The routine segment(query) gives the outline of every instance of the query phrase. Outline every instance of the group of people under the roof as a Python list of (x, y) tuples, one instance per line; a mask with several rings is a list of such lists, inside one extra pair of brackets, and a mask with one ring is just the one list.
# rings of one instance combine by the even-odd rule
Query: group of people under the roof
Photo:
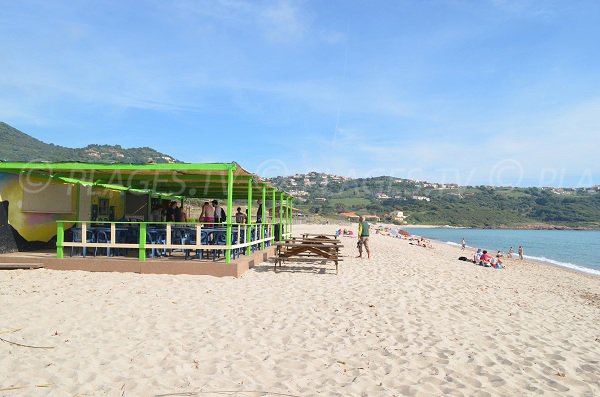
[[(178, 201), (172, 201), (163, 206), (157, 205), (152, 208), (149, 221), (152, 222), (189, 222), (188, 216), (185, 210), (179, 206)], [(207, 201), (203, 204), (200, 215), (197, 220), (199, 223), (217, 224), (226, 222), (227, 216), (225, 209), (219, 205), (218, 200), (212, 200), (211, 202)], [(235, 219), (235, 223), (242, 224), (248, 223), (248, 209), (243, 213), (241, 207), (237, 207), (237, 211), (234, 215)], [(262, 223), (263, 215), (262, 201), (259, 200), (256, 215), (256, 223)]]

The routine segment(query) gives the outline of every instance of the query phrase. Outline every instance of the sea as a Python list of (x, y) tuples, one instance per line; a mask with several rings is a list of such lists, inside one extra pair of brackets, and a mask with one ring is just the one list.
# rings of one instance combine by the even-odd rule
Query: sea
[(460, 245), (463, 237), (471, 255), (477, 248), (485, 249), (494, 254), (499, 250), (506, 254), (511, 246), (514, 250), (514, 257), (518, 257), (517, 251), (519, 244), (523, 246), (525, 258), (541, 261), (587, 273), (600, 276), (600, 231), (580, 230), (533, 230), (442, 228), (413, 228), (407, 227), (402, 229), (408, 231), (412, 234), (425, 237), (452, 245)]

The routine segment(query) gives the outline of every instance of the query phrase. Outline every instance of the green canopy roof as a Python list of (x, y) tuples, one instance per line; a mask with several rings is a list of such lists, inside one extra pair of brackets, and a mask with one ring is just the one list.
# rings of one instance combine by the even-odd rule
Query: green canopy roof
[[(104, 164), (69, 162), (50, 163), (0, 162), (0, 172), (6, 172), (53, 178), (69, 183), (83, 182), (108, 187), (122, 187), (134, 190), (141, 190), (165, 195), (202, 198), (214, 198), (225, 199), (228, 195), (228, 180), (230, 171), (232, 176), (232, 199), (244, 199), (248, 197), (249, 180), (251, 181), (252, 195), (256, 198), (261, 197), (263, 187), (267, 187), (267, 192), (279, 191), (265, 182), (258, 176), (247, 171), (236, 163), (211, 163), (207, 164), (189, 163), (161, 164)], [(292, 196), (282, 192), (286, 198)]]

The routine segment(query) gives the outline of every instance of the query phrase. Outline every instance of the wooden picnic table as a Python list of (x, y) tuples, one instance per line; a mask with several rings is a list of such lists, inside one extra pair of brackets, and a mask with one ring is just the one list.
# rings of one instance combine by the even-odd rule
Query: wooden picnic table
[(334, 234), (330, 234), (314, 233), (303, 233), (302, 236), (304, 238), (309, 238), (313, 237), (322, 238), (328, 238), (330, 239), (332, 237), (337, 240), (338, 235)]
[(339, 240), (333, 240), (325, 238), (289, 238), (291, 239), (286, 239), (279, 241), (282, 243), (291, 243), (298, 242), (307, 243), (327, 244), (332, 246), (341, 245), (341, 241)]
[(276, 243), (277, 251), (277, 256), (275, 259), (274, 271), (277, 269), (277, 263), (281, 267), (284, 260), (295, 258), (322, 258), (333, 261), (336, 267), (336, 274), (338, 274), (338, 262), (341, 261), (339, 252), (342, 245), (338, 239), (317, 238), (291, 238)]

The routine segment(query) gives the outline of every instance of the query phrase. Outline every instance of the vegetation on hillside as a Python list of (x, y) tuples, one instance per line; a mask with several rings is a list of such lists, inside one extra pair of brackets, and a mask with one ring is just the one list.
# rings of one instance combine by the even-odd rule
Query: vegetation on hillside
[(403, 211), (408, 224), (430, 224), (475, 227), (563, 227), (600, 228), (600, 192), (597, 187), (587, 189), (523, 188), (481, 186), (460, 187), (456, 185), (446, 185), (389, 177), (381, 177), (362, 179), (353, 179), (315, 173), (305, 175), (273, 178), (271, 182), (279, 188), (289, 191), (297, 197), (295, 205), (306, 212), (333, 216), (342, 212), (355, 212), (359, 214), (373, 214), (392, 222), (395, 211)]
[(101, 163), (174, 163), (178, 161), (170, 156), (161, 153), (149, 147), (133, 148), (125, 149), (118, 145), (89, 145), (83, 148), (69, 148), (57, 145), (45, 143), (18, 130), (5, 123), (0, 123), (0, 160), (5, 161), (48, 161), (52, 162), (63, 161), (75, 161)]

